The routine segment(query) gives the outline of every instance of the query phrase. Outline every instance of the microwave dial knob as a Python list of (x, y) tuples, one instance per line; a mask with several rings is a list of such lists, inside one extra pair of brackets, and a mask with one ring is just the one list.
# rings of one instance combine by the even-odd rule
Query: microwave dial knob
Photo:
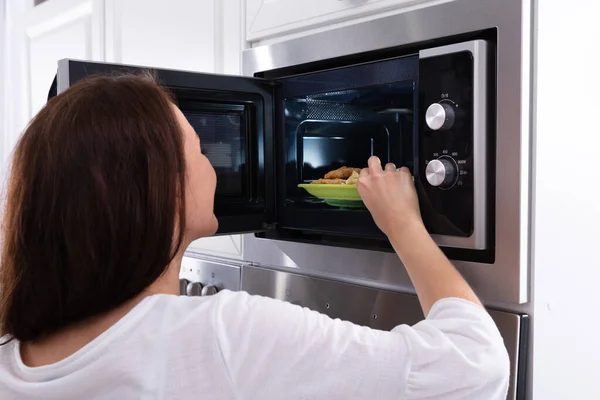
[(207, 285), (203, 287), (201, 292), (201, 296), (207, 296), (216, 294), (218, 292), (217, 288), (213, 285)]
[(443, 157), (430, 161), (427, 166), (425, 173), (427, 181), (434, 187), (449, 188), (455, 184), (457, 179), (457, 166), (453, 159), (449, 157)]
[(430, 129), (435, 131), (440, 130), (446, 130), (451, 128), (454, 124), (456, 116), (455, 111), (452, 105), (447, 103), (434, 103), (429, 106), (426, 112), (426, 116), (425, 116), (427, 125)]

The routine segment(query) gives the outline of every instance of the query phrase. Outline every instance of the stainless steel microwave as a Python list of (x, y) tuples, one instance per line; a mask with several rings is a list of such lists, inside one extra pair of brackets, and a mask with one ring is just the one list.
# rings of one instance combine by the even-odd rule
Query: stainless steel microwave
[[(413, 171), (425, 224), (441, 246), (460, 251), (453, 255), (484, 260), (493, 258), (493, 239), (494, 148), (494, 101), (495, 97), (494, 42), (483, 35), (477, 39), (432, 45), (417, 50), (407, 49), (397, 56), (334, 67), (326, 66), (307, 72), (273, 77), (240, 77), (158, 69), (153, 69), (161, 82), (175, 95), (178, 105), (200, 136), (202, 151), (213, 164), (218, 176), (215, 212), (219, 220), (219, 234), (253, 232), (270, 238), (387, 250), (391, 247), (359, 199), (332, 194), (318, 195), (311, 190), (316, 181), (341, 168), (364, 168), (369, 156), (376, 155), (383, 161), (407, 166)], [(60, 59), (57, 78), (58, 92), (86, 76), (118, 70), (137, 70), (141, 67)], [(320, 188), (336, 189), (346, 183), (335, 179)]]
[[(533, 34), (534, 16), (532, 0), (457, 0), (436, 2), (339, 27), (252, 47), (242, 52), (243, 77), (150, 68), (175, 95), (180, 107), (200, 135), (202, 149), (217, 170), (218, 182), (215, 210), (220, 223), (219, 234), (242, 233), (245, 260), (253, 263), (311, 271), (320, 276), (328, 276), (400, 290), (410, 287), (409, 278), (398, 272), (399, 261), (366, 210), (355, 202), (310, 195), (311, 182), (342, 166), (361, 168), (370, 154), (412, 168), (420, 199), (423, 219), (438, 244), (482, 296), (499, 304), (527, 302), (529, 294), (531, 170)], [(60, 60), (53, 93), (61, 92), (75, 82), (91, 74), (120, 70), (138, 70), (144, 67), (71, 60)]]
[[(511, 89), (497, 84), (510, 71), (521, 73), (519, 42), (509, 43), (510, 26), (521, 26), (523, 2), (515, 0), (500, 6), (492, 1), (461, 0), (378, 21), (248, 50), (244, 55), (244, 76), (231, 76), (64, 59), (58, 62), (57, 85), (59, 93), (86, 76), (120, 70), (151, 69), (174, 94), (180, 107), (201, 138), (201, 150), (213, 162), (218, 178), (215, 212), (219, 220), (219, 234), (251, 233), (260, 238), (390, 252), (392, 248), (359, 200), (315, 195), (310, 185), (340, 167), (363, 168), (370, 155), (411, 168), (414, 175), (424, 222), (437, 243), (451, 259), (476, 264), (495, 264), (499, 256), (519, 271), (518, 284), (526, 283), (519, 265), (522, 259), (524, 200), (521, 162), (523, 137), (518, 122), (500, 118), (523, 103), (518, 80)], [(318, 56), (315, 46), (362, 30), (365, 38), (379, 38), (367, 47), (367, 40), (347, 41), (347, 48), (335, 47)], [(386, 37), (384, 30), (406, 32), (406, 37)], [(469, 12), (480, 17), (466, 21), (457, 18)], [(515, 94), (520, 104), (509, 104), (507, 92)], [(408, 28), (421, 20), (424, 28), (414, 32)], [(505, 129), (511, 123), (519, 129)], [(515, 39), (523, 38), (518, 30)], [(521, 285), (515, 291), (523, 293)]]

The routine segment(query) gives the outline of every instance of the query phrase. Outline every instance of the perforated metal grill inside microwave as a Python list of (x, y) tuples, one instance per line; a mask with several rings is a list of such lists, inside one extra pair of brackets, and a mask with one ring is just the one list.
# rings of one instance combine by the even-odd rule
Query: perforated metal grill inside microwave
[(305, 118), (310, 120), (333, 121), (348, 121), (352, 122), (367, 121), (375, 119), (378, 115), (376, 113), (370, 110), (343, 103), (336, 103), (327, 101), (307, 99), (306, 103)]

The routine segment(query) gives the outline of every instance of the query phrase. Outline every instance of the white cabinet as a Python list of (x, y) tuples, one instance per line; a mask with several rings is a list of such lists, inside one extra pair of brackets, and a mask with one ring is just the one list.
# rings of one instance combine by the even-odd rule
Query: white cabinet
[(106, 0), (106, 60), (111, 62), (204, 72), (239, 74), (241, 70), (242, 28), (242, 0), (172, 0), (168, 2), (161, 0)]
[[(3, 111), (0, 116), (0, 126), (2, 130), (1, 146), (2, 162), (2, 173), (6, 172), (9, 159), (17, 140), (26, 124), (46, 103), (49, 90), (57, 70), (57, 61), (62, 58), (102, 60), (104, 56), (103, 32), (104, 8), (104, 0), (51, 0), (33, 8), (33, 1), (19, 0), (6, 5), (8, 11), (6, 29), (3, 33), (8, 34), (3, 50), (7, 57), (0, 57), (3, 84), (0, 96), (4, 97)], [(1, 24), (0, 29), (5, 29)]]
[(247, 45), (244, 39), (244, 11), (243, 0), (220, 0), (218, 3), (220, 7), (216, 11), (222, 17), (215, 20), (221, 25), (217, 27), (217, 38), (221, 40), (218, 48), (222, 48), (222, 61), (220, 65), (223, 68), (216, 71), (232, 75), (240, 75), (242, 71), (241, 58), (242, 51)]
[(215, 36), (216, 4), (218, 0), (172, 0), (168, 2), (161, 0), (106, 0), (106, 61), (146, 66), (208, 72), (215, 72), (215, 63), (218, 41)]
[(99, 61), (103, 60), (103, 6), (104, 0), (51, 0), (31, 9), (25, 19), (25, 42), (27, 65), (29, 76), (28, 83), (28, 114), (30, 118), (37, 113), (46, 102), (49, 89), (57, 70), (57, 60), (64, 58), (86, 59)]
[(251, 42), (260, 40), (269, 37), (289, 33), (310, 27), (322, 26), (327, 24), (339, 22), (345, 19), (403, 7), (413, 6), (419, 3), (429, 2), (432, 0), (301, 0), (246, 0), (245, 20), (246, 26), (246, 40)]

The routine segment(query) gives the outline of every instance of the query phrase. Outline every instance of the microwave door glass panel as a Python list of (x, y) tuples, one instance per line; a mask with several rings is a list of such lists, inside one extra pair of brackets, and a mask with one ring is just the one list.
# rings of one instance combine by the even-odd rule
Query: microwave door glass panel
[(179, 107), (198, 136), (200, 143), (198, 151), (207, 157), (215, 171), (217, 178), (214, 209), (217, 216), (236, 216), (252, 211), (260, 212), (264, 207), (264, 200), (258, 197), (260, 187), (256, 183), (256, 174), (261, 166), (258, 157), (261, 153), (256, 147), (257, 139), (252, 140), (252, 128), (256, 129), (253, 114), (257, 113), (252, 103), (247, 101), (224, 101), (220, 97), (213, 100), (207, 98), (207, 93), (174, 89), (178, 102)]
[[(273, 130), (275, 86), (270, 81), (248, 77), (207, 74), (187, 71), (167, 70), (126, 65), (64, 59), (59, 61), (57, 73), (57, 92), (61, 92), (74, 83), (91, 75), (121, 72), (136, 73), (150, 70), (158, 82), (169, 91), (178, 107), (198, 134), (200, 141), (198, 152), (202, 151), (214, 167), (217, 179), (214, 213), (218, 220), (219, 226), (217, 234), (223, 234), (262, 231), (265, 225), (275, 219), (275, 188), (273, 182)], [(198, 175), (189, 179), (205, 179)]]
[(200, 145), (202, 153), (207, 157), (219, 177), (215, 193), (220, 196), (238, 196), (243, 195), (247, 181), (244, 177), (246, 168), (245, 143), (242, 114), (233, 112), (226, 112), (220, 113), (212, 112), (194, 113), (184, 114), (200, 138)]

